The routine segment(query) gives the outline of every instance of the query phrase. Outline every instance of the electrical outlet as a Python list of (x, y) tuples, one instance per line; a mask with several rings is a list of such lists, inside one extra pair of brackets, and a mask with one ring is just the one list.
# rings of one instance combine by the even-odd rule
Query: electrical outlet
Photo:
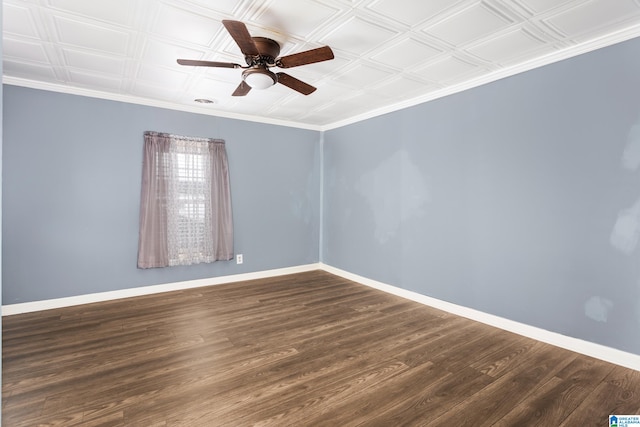
[(237, 254), (236, 256), (236, 260), (237, 264), (243, 264), (243, 254)]

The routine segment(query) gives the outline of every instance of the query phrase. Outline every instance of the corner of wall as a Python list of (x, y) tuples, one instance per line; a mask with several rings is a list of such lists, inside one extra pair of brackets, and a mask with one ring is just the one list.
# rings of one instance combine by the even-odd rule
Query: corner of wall
[(321, 264), (324, 260), (324, 190), (324, 131), (320, 131), (319, 134), (319, 175), (319, 195), (320, 199), (318, 204), (319, 208), (319, 214), (318, 218), (319, 224), (318, 228), (319, 232), (318, 243), (318, 259)]
[[(2, 139), (3, 131), (3, 87), (0, 83), (0, 319), (2, 315), (2, 242), (2, 199), (2, 159), (3, 143)], [(3, 53), (1, 43), (0, 45), (0, 77), (3, 73), (2, 64)], [(0, 5), (0, 33), (2, 29), (2, 8)], [(2, 332), (0, 327), (0, 354), (2, 351)], [(2, 383), (1, 371), (2, 373), (1, 359), (0, 361), (0, 383)], [(0, 400), (2, 398), (0, 390)], [(1, 413), (0, 415), (0, 424), (1, 422)]]

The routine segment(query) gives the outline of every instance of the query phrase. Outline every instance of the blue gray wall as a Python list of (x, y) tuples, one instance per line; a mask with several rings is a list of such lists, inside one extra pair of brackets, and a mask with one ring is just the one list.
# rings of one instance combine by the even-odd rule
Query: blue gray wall
[[(8, 86), (4, 87), (3, 272), (3, 302), (7, 304), (299, 265), (318, 261), (386, 283), (552, 331), (640, 354), (640, 247), (640, 54), (640, 40), (633, 40), (441, 99), (324, 133), (233, 120)], [(136, 270), (142, 131), (151, 130), (227, 139), (230, 163), (237, 252), (245, 254), (243, 266), (228, 262), (149, 270)], [(322, 237), (318, 234), (322, 199)], [(319, 194), (321, 169), (323, 194)]]
[(322, 258), (325, 263), (379, 281), (534, 326), (640, 354), (640, 249), (637, 244), (640, 231), (640, 53), (640, 39), (636, 39), (404, 110), (324, 133), (323, 234)]
[[(3, 172), (2, 174), (3, 140), (3, 123), (0, 118), (0, 225), (2, 222), (2, 180)], [(0, 261), (0, 317), (1, 319), (2, 313), (2, 264)], [(0, 117), (2, 117), (3, 105), (3, 88), (0, 84)], [(0, 47), (0, 75), (3, 75), (3, 49), (1, 44)], [(2, 259), (2, 227), (0, 227), (0, 260)], [(2, 32), (2, 18), (3, 16), (2, 7), (0, 7), (0, 32)], [(0, 355), (2, 352), (2, 328), (0, 328)], [(0, 357), (0, 385), (2, 382), (2, 363)], [(0, 400), (2, 399), (1, 390), (0, 391)], [(0, 425), (1, 423), (1, 410), (0, 412)]]
[[(288, 267), (319, 262), (319, 132), (208, 116), (11, 86), (4, 86), (3, 275), (3, 303), (11, 304), (172, 282)], [(244, 254), (244, 264), (227, 261), (184, 267), (142, 270), (136, 268), (139, 200), (142, 157), (142, 134), (146, 130), (225, 139), (230, 164), (236, 252)]]

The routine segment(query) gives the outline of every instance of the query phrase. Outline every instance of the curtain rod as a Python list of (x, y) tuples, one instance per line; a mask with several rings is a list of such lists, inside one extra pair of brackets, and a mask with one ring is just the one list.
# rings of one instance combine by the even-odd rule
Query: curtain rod
[(198, 142), (217, 143), (225, 143), (225, 139), (213, 138), (199, 137), (179, 135), (167, 133), (152, 131), (145, 131), (144, 134), (145, 135), (156, 137), (170, 138), (188, 141)]

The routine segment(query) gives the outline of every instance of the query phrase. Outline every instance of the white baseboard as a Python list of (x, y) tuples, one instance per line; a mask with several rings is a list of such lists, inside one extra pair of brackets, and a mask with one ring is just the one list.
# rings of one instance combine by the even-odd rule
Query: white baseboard
[(163, 284), (47, 300), (7, 305), (2, 305), (2, 316), (6, 316), (85, 304), (186, 289), (257, 279), (304, 272), (320, 269), (352, 281), (438, 309), (562, 348), (632, 369), (640, 371), (640, 356), (594, 343), (566, 336), (462, 306), (454, 304), (380, 282), (339, 269), (323, 263), (306, 265), (203, 279)]
[(66, 307), (85, 304), (119, 299), (153, 294), (221, 284), (272, 277), (321, 269), (320, 263), (247, 273), (171, 283), (147, 286), (97, 293), (75, 296), (30, 302), (4, 305), (2, 307), (2, 316), (6, 316)]
[(414, 292), (370, 279), (321, 263), (320, 268), (328, 272), (352, 281), (435, 308), (476, 321), (527, 337), (572, 351), (632, 369), (640, 371), (640, 355), (626, 352), (598, 344), (570, 337), (493, 315), (469, 308), (433, 298)]

